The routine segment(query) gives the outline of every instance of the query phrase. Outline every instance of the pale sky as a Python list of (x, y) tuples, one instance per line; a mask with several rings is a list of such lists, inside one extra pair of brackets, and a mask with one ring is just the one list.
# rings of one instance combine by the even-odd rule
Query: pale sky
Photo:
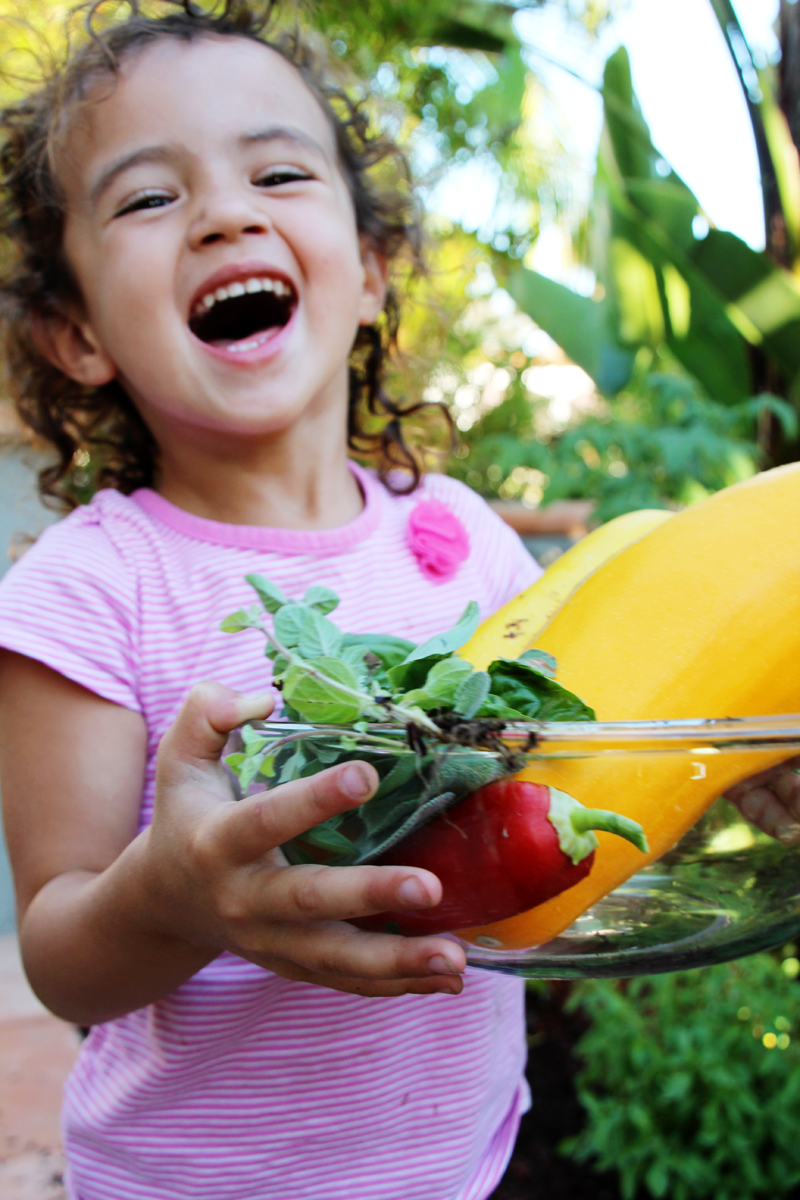
[[(630, 0), (627, 9), (594, 45), (571, 30), (556, 11), (528, 11), (518, 17), (518, 28), (531, 49), (531, 64), (544, 73), (546, 81), (569, 111), (577, 149), (592, 162), (602, 113), (593, 91), (539, 58), (537, 48), (552, 60), (563, 62), (591, 82), (599, 83), (604, 60), (620, 43), (627, 47), (630, 57), (634, 86), (657, 148), (697, 195), (712, 222), (736, 233), (755, 247), (764, 247), (764, 231), (757, 159), (743, 92), (709, 0)], [(745, 36), (763, 63), (780, 53), (773, 26), (778, 12), (778, 0), (733, 0)]]
[[(620, 21), (616, 38), (628, 47), (635, 87), (656, 146), (697, 195), (708, 216), (720, 227), (733, 231), (757, 248), (764, 248), (764, 225), (757, 159), (748, 115), (740, 84), (709, 0), (633, 0), (629, 14)], [(778, 0), (733, 0), (740, 24), (754, 52), (772, 58), (778, 54), (778, 43), (772, 27), (778, 12)]]
[[(597, 42), (586, 37), (556, 9), (524, 10), (515, 18), (532, 66), (553, 94), (561, 120), (559, 132), (584, 168), (576, 174), (576, 189), (588, 196), (602, 117), (602, 106), (597, 90), (605, 61), (618, 45), (625, 44), (630, 55), (634, 86), (657, 148), (694, 192), (714, 225), (734, 232), (756, 248), (764, 248), (764, 229), (758, 167), (752, 133), (741, 86), (709, 0), (630, 0), (626, 9)], [(431, 196), (432, 206), (476, 229), (492, 207), (496, 187), (472, 163), (452, 173)], [(779, 0), (734, 0), (735, 9), (750, 45), (763, 64), (779, 54), (774, 28)], [(546, 235), (538, 268), (557, 275), (555, 264), (548, 270)], [(582, 82), (555, 64), (563, 64), (594, 87)]]

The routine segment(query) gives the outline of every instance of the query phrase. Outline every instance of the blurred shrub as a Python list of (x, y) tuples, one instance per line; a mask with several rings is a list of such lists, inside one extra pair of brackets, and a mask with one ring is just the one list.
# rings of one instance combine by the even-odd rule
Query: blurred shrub
[(596, 499), (598, 518), (603, 522), (632, 509), (688, 505), (723, 487), (753, 475), (764, 463), (756, 439), (760, 414), (773, 413), (791, 439), (797, 435), (797, 414), (787, 402), (766, 394), (735, 404), (720, 404), (703, 395), (695, 381), (683, 374), (649, 373), (616, 397), (604, 412), (586, 415), (563, 430), (547, 428), (546, 402), (526, 396), (519, 380), (515, 380), (501, 404), (488, 410), (462, 436), (466, 454), (455, 460), (449, 470), (486, 496), (549, 502), (567, 498)]
[(588, 981), (577, 986), (568, 1001), (567, 1009), (582, 1008), (592, 1023), (575, 1050), (582, 1064), (577, 1093), (588, 1115), (584, 1132), (562, 1144), (563, 1151), (580, 1161), (591, 1160), (599, 1172), (613, 1168), (619, 1172), (622, 1196), (629, 1200), (642, 1188), (652, 1196), (672, 1200), (752, 1200), (783, 1195), (800, 1181), (800, 986), (795, 981), (799, 965), (790, 946), (783, 961), (764, 953), (727, 965), (627, 982)]

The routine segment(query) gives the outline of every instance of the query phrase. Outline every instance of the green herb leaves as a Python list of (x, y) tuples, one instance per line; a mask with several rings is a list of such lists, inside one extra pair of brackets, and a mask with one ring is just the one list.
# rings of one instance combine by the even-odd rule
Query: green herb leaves
[[(382, 780), (374, 798), (356, 811), (326, 821), (284, 848), (290, 862), (360, 863), (370, 861), (417, 827), (480, 786), (508, 772), (510, 760), (499, 743), (485, 741), (486, 726), (468, 726), (485, 718), (505, 720), (591, 720), (593, 711), (553, 679), (556, 663), (547, 653), (530, 649), (517, 660), (496, 659), (486, 671), (477, 671), (456, 653), (474, 633), (480, 618), (478, 606), (472, 601), (454, 626), (419, 645), (391, 635), (343, 633), (329, 618), (340, 599), (325, 586), (310, 586), (301, 602), (288, 598), (277, 585), (260, 575), (247, 576), (261, 603), (237, 610), (220, 624), (229, 633), (256, 628), (266, 637), (265, 655), (273, 662), (273, 683), (282, 690), (285, 716), (315, 727), (295, 729), (274, 722), (259, 730), (242, 729), (242, 749), (226, 759), (245, 794), (255, 785), (273, 786), (315, 774), (332, 764), (357, 758), (372, 762)], [(458, 736), (449, 734), (458, 725)]]
[(480, 623), (480, 614), (478, 606), (474, 601), (470, 601), (456, 625), (449, 630), (435, 636), (409, 653), (405, 661), (409, 663), (434, 655), (449, 655), (462, 647), (474, 634)]
[[(494, 715), (508, 720), (531, 719), (539, 721), (590, 721), (595, 719), (595, 713), (577, 697), (548, 676), (537, 666), (532, 665), (527, 655), (519, 660), (496, 659), (487, 669), (491, 679), (491, 692), (481, 710), (481, 715)], [(530, 651), (531, 656), (540, 652)]]
[[(233, 613), (222, 622), (221, 629), (232, 633), (259, 627), (267, 638), (266, 655), (273, 660), (273, 681), (282, 688), (287, 709), (301, 719), (318, 724), (345, 726), (361, 721), (404, 725), (414, 723), (434, 738), (441, 738), (441, 728), (427, 714), (453, 713), (465, 719), (496, 718), (511, 720), (591, 720), (593, 711), (554, 680), (556, 663), (545, 651), (527, 650), (519, 660), (495, 660), (486, 671), (476, 671), (455, 653), (473, 634), (481, 617), (476, 603), (471, 601), (455, 626), (419, 645), (385, 634), (344, 634), (327, 616), (340, 602), (333, 590), (317, 584), (309, 588), (301, 602), (287, 598), (278, 585), (255, 573), (246, 577), (262, 603)], [(272, 617), (272, 631), (262, 624), (263, 609)]]
[(297, 711), (307, 720), (322, 724), (348, 725), (358, 720), (370, 706), (370, 697), (366, 695), (362, 698), (358, 696), (358, 679), (346, 662), (332, 657), (312, 658), (306, 665), (301, 663), (290, 665), (283, 679), (283, 695)]

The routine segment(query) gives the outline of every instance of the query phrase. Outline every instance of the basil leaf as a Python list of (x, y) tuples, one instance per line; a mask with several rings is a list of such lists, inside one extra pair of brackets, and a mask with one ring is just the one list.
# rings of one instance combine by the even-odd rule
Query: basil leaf
[(415, 777), (418, 773), (418, 762), (417, 757), (413, 752), (400, 755), (388, 773), (382, 781), (373, 797), (363, 805), (359, 811), (365, 813), (373, 803), (399, 788)]
[(326, 822), (316, 826), (300, 835), (300, 841), (313, 845), (324, 850), (336, 853), (350, 853), (353, 849), (353, 842)]
[(338, 762), (340, 757), (340, 751), (339, 747), (325, 746), (317, 746), (316, 752), (319, 762), (326, 766), (333, 764)]
[(303, 724), (303, 719), (300, 713), (286, 700), (285, 695), (282, 698), (282, 706), (281, 715), (288, 722), (295, 724)]
[(274, 772), (274, 758), (265, 751), (248, 758), (238, 771), (242, 790), (245, 794), (256, 777), (260, 774), (270, 777)]
[(434, 655), (443, 656), (451, 654), (460, 648), (472, 637), (480, 622), (480, 612), (476, 601), (470, 601), (456, 625), (449, 630), (436, 635), (428, 641), (417, 647), (406, 656), (403, 662), (408, 663)]
[(295, 749), (290, 755), (282, 764), (278, 772), (277, 784), (284, 784), (300, 778), (301, 769), (306, 765), (306, 757), (301, 745), (296, 745)]
[(485, 699), (478, 711), (475, 715), (480, 718), (494, 718), (511, 721), (523, 720), (527, 719), (524, 713), (510, 707), (497, 696), (490, 693)]
[(364, 658), (366, 652), (363, 647), (352, 645), (343, 645), (339, 651), (338, 657), (345, 662), (353, 669), (361, 684), (366, 682), (368, 675), (368, 670)]
[(247, 724), (241, 727), (241, 737), (248, 754), (259, 750), (267, 744), (271, 736), (278, 736), (276, 735), (266, 735), (253, 729), (251, 725)]
[(557, 664), (556, 659), (552, 655), (545, 651), (534, 648), (526, 651), (521, 655), (517, 661), (528, 666), (551, 679), (555, 678), (557, 669)]
[(283, 693), (294, 709), (306, 720), (326, 724), (351, 724), (362, 715), (362, 705), (358, 698), (343, 692), (335, 686), (337, 682), (357, 691), (358, 682), (354, 673), (346, 663), (336, 658), (321, 657), (308, 663), (329, 678), (329, 682), (318, 679), (311, 675), (299, 663), (291, 666), (285, 676)]
[(353, 647), (362, 647), (362, 656), (369, 650), (380, 659), (384, 669), (388, 669), (402, 662), (415, 647), (414, 643), (398, 637), (380, 634), (363, 634), (345, 633), (343, 639), (342, 646), (344, 650)]
[(290, 649), (297, 646), (306, 617), (310, 610), (299, 604), (288, 602), (274, 615), (274, 627), (276, 636), (281, 643)]
[(472, 665), (462, 659), (450, 657), (441, 660), (432, 667), (427, 676), (423, 686), (424, 690), (430, 697), (444, 705), (451, 706), (454, 700), (456, 693), (461, 685), (473, 672)]
[(548, 678), (538, 670), (521, 661), (500, 659), (490, 664), (488, 670), (491, 680), (491, 694), (497, 697), (510, 708), (514, 709), (526, 718), (547, 721), (589, 721), (595, 719), (595, 713), (585, 703), (554, 680)]
[(418, 659), (411, 662), (402, 662), (388, 669), (386, 675), (393, 692), (423, 688), (429, 673), (435, 664), (450, 657), (446, 655), (432, 655), (422, 659)]
[(258, 619), (254, 619), (248, 610), (240, 609), (224, 618), (220, 623), (220, 630), (227, 633), (235, 633), (250, 628), (259, 627), (259, 623)]
[(338, 628), (315, 609), (306, 609), (304, 619), (300, 630), (298, 649), (303, 658), (308, 660), (325, 656), (334, 657), (338, 654), (342, 641), (342, 635)]
[(405, 709), (408, 710), (418, 707), (423, 712), (440, 706), (440, 700), (430, 697), (424, 688), (414, 688), (402, 694), (402, 702)]
[(340, 602), (338, 595), (326, 586), (314, 585), (307, 589), (303, 602), (306, 605), (315, 609), (324, 615), (334, 610)]
[(474, 717), (488, 696), (492, 680), (486, 671), (474, 671), (465, 678), (458, 688), (453, 701), (453, 710), (467, 719)]
[(290, 664), (288, 659), (284, 656), (279, 654), (274, 657), (272, 679), (273, 683), (280, 682), (283, 678)]
[(282, 606), (288, 603), (287, 598), (278, 586), (259, 574), (250, 574), (245, 577), (247, 582), (253, 587), (266, 610), (274, 615)]

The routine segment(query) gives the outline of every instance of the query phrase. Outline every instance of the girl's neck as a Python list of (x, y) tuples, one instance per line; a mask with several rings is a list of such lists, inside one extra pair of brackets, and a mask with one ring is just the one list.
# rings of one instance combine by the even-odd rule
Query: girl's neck
[(231, 524), (294, 529), (326, 529), (341, 526), (356, 518), (364, 507), (359, 485), (348, 467), (347, 445), (340, 426), (335, 430), (317, 430), (317, 438), (299, 437), (296, 430), (269, 439), (249, 438), (233, 439), (214, 433), (175, 440), (158, 438), (161, 448), (162, 475), (157, 490), (167, 500), (187, 512), (208, 519)]

